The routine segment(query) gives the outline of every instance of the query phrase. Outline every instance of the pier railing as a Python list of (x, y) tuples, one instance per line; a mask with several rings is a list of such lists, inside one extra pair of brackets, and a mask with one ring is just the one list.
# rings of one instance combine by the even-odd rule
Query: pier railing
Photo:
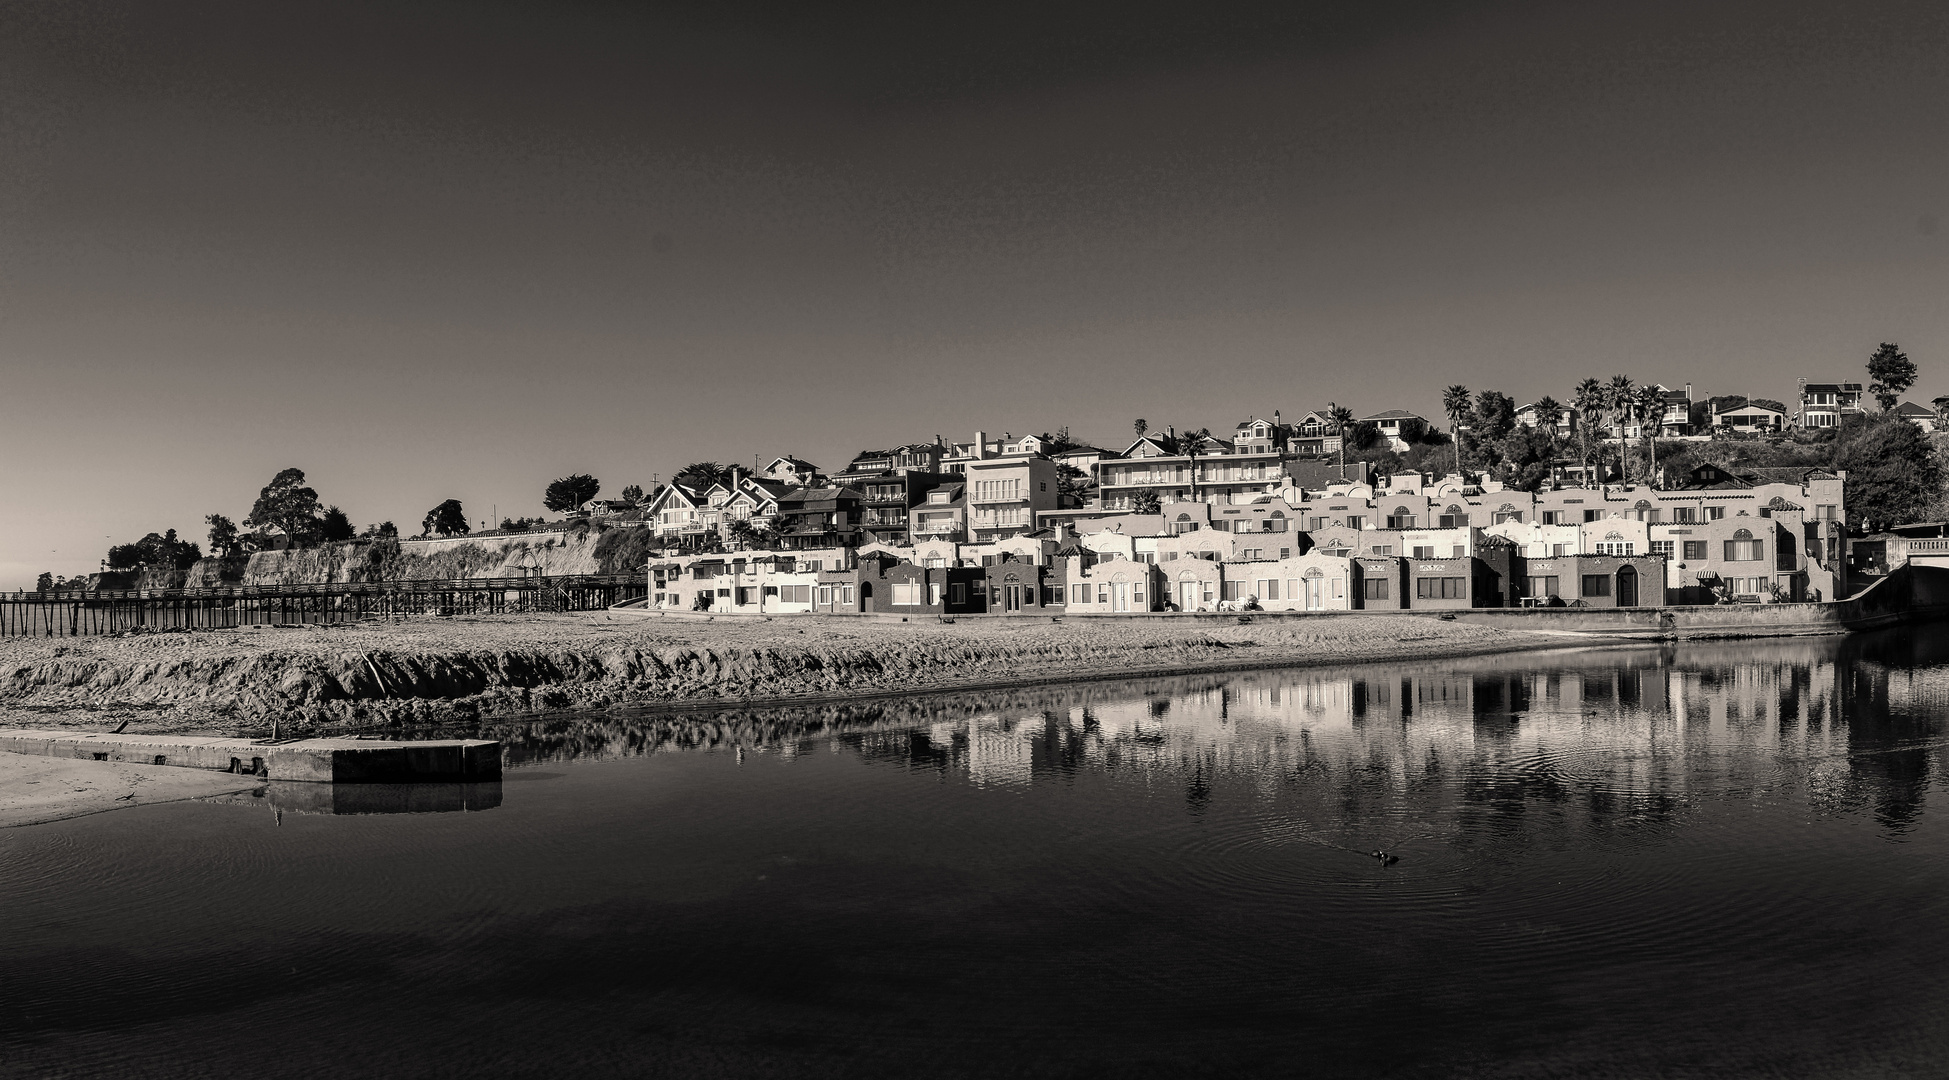
[(87, 636), (142, 630), (222, 628), (250, 625), (333, 624), (412, 615), (452, 615), (595, 610), (648, 593), (642, 575), (565, 575), (555, 576), (256, 585), (168, 589), (96, 590), (0, 593), (0, 636)]

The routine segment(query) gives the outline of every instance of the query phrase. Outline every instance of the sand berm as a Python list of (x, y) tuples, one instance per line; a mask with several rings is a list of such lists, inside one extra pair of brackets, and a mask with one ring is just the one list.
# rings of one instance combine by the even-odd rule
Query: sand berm
[(558, 710), (660, 707), (884, 694), (1128, 674), (1138, 675), (1472, 654), (1569, 644), (1559, 636), (1406, 616), (1353, 614), (1301, 619), (1068, 620), (994, 619), (906, 622), (803, 616), (760, 621), (635, 618), (598, 612), (556, 615), (432, 618), (331, 627), (273, 627), (85, 638), (0, 640), (0, 726), (100, 726), (127, 720), (131, 731), (199, 733), (266, 732), (275, 717), (285, 735), (447, 722)]

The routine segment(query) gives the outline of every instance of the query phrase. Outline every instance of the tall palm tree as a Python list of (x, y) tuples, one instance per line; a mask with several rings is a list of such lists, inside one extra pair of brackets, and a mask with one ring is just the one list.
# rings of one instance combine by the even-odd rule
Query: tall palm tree
[(1553, 397), (1546, 395), (1537, 400), (1533, 406), (1535, 416), (1549, 439), (1550, 455), (1550, 479), (1554, 483), (1555, 477), (1554, 470), (1558, 447), (1557, 426), (1562, 417), (1564, 409)]
[(1442, 400), (1442, 406), (1450, 421), (1455, 445), (1455, 471), (1459, 479), (1462, 473), (1461, 454), (1461, 442), (1463, 425), (1471, 409), (1471, 396), (1467, 386), (1455, 383), (1444, 390)]
[(1348, 408), (1330, 402), (1328, 410), (1328, 418), (1332, 423), (1339, 438), (1339, 467), (1342, 480), (1346, 481), (1346, 448), (1347, 430), (1355, 419), (1354, 413)]
[(1591, 458), (1588, 442), (1589, 426), (1592, 418), (1605, 409), (1605, 394), (1602, 386), (1595, 378), (1585, 378), (1576, 387), (1573, 404), (1578, 413), (1577, 427), (1581, 451), (1581, 459), (1585, 472), (1584, 481), (1588, 483)]
[(1190, 495), (1192, 501), (1198, 501), (1198, 459), (1202, 442), (1211, 437), (1210, 429), (1203, 427), (1193, 430), (1177, 435), (1179, 451), (1189, 458)]
[(1645, 438), (1648, 452), (1645, 480), (1648, 486), (1655, 481), (1656, 451), (1656, 437), (1662, 422), (1664, 407), (1664, 390), (1654, 384), (1639, 387), (1636, 396), (1636, 404), (1640, 417), (1641, 434)]
[(1607, 403), (1617, 427), (1620, 461), (1620, 482), (1628, 482), (1628, 462), (1625, 449), (1625, 430), (1628, 420), (1635, 412), (1635, 385), (1633, 380), (1622, 374), (1615, 374), (1606, 389)]

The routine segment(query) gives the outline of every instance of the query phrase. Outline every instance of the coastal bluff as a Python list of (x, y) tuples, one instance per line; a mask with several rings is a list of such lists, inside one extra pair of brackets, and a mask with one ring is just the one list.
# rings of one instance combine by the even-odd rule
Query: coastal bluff
[(89, 575), (88, 589), (160, 589), (317, 584), (336, 584), (488, 578), (521, 578), (525, 573), (551, 577), (564, 576), (639, 574), (650, 557), (651, 529), (619, 528), (584, 520), (562, 528), (532, 532), (444, 538), (359, 539), (304, 548), (264, 551), (244, 556), (204, 558), (181, 571), (106, 572)]

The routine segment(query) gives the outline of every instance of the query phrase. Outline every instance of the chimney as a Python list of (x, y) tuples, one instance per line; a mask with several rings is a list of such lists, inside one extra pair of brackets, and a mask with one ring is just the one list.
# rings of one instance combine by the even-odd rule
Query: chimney
[(985, 459), (988, 455), (986, 435), (985, 431), (976, 430), (975, 435), (974, 458), (979, 459)]
[(1693, 384), (1689, 382), (1685, 386), (1685, 391), (1688, 402), (1693, 399)]

